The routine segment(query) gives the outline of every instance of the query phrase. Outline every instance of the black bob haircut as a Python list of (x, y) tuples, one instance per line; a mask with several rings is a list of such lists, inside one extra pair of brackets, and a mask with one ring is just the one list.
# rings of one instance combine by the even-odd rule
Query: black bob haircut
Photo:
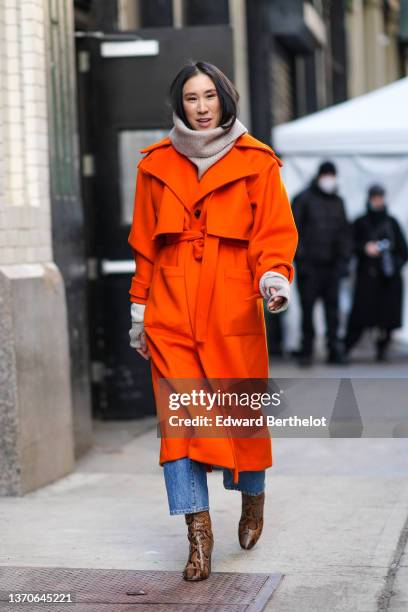
[(199, 61), (195, 62), (192, 61), (183, 67), (178, 73), (171, 84), (170, 89), (170, 101), (173, 111), (182, 119), (186, 126), (192, 129), (186, 117), (183, 106), (183, 89), (184, 85), (188, 79), (200, 73), (206, 74), (214, 83), (221, 105), (221, 118), (220, 125), (226, 129), (234, 122), (237, 116), (237, 106), (239, 98), (238, 92), (233, 84), (223, 72), (211, 63)]

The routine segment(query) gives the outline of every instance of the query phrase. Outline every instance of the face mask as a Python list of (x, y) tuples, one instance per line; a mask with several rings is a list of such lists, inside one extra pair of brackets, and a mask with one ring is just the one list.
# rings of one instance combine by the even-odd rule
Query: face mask
[(319, 178), (318, 183), (319, 188), (324, 192), (327, 193), (332, 193), (336, 190), (337, 186), (337, 179), (335, 176), (329, 175), (323, 175), (323, 176)]

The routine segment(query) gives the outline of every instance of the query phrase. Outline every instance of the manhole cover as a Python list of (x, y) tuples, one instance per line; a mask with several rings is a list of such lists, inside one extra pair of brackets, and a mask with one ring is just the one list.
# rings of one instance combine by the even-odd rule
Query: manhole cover
[[(46, 567), (0, 566), (0, 608), (2, 612), (30, 612), (34, 611), (71, 612), (184, 612), (257, 612), (263, 610), (282, 577), (280, 573), (267, 574), (225, 573), (212, 573), (209, 579), (195, 583), (183, 581), (180, 572)], [(71, 603), (44, 603), (44, 599), (38, 603), (26, 595), (26, 603), (10, 603), (9, 595), (18, 593), (43, 595), (53, 593), (53, 601), (58, 599), (55, 594), (71, 594)]]

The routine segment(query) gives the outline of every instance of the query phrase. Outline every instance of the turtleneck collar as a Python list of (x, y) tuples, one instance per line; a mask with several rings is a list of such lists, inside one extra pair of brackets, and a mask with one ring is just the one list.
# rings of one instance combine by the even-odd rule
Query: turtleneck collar
[(386, 217), (388, 213), (386, 204), (381, 209), (377, 209), (373, 208), (369, 200), (366, 204), (367, 213), (374, 223), (383, 221)]
[(227, 128), (220, 126), (212, 129), (200, 130), (195, 130), (188, 128), (184, 122), (173, 112), (173, 118), (174, 126), (170, 132), (169, 137), (175, 149), (180, 153), (184, 155), (194, 163), (198, 170), (199, 181), (205, 172), (215, 163), (230, 151), (239, 137), (248, 132), (247, 128), (237, 119)]

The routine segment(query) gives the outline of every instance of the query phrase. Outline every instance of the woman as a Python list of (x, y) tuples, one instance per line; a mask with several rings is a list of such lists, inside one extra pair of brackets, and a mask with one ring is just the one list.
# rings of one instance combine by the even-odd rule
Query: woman
[[(286, 192), (279, 174), (280, 162), (270, 147), (253, 138), (237, 118), (238, 93), (226, 76), (213, 65), (203, 62), (186, 65), (176, 76), (170, 89), (174, 125), (168, 137), (143, 149), (146, 156), (139, 162), (133, 221), (129, 237), (137, 265), (130, 291), (132, 322), (131, 343), (145, 359), (150, 357), (154, 394), (158, 405), (159, 379), (268, 378), (268, 361), (262, 301), (264, 297), (271, 312), (279, 312), (287, 308), (293, 273), (292, 263), (297, 242), (297, 233)], [(213, 543), (207, 485), (207, 473), (215, 465), (224, 469), (224, 487), (242, 492), (242, 514), (239, 526), (239, 537), (242, 548), (251, 548), (262, 533), (265, 469), (272, 465), (271, 439), (161, 437), (160, 463), (163, 467), (170, 514), (184, 514), (188, 526), (189, 556), (183, 575), (186, 580), (203, 580), (210, 574)]]
[(356, 219), (353, 225), (354, 248), (357, 259), (357, 267), (353, 303), (347, 326), (345, 341), (345, 349), (348, 354), (355, 345), (366, 328), (375, 328), (377, 337), (376, 342), (376, 357), (379, 362), (386, 358), (386, 351), (391, 339), (392, 330), (402, 325), (402, 304), (403, 288), (401, 270), (408, 258), (408, 247), (397, 220), (389, 215), (385, 201), (385, 189), (379, 185), (374, 185), (369, 188), (366, 214)]

